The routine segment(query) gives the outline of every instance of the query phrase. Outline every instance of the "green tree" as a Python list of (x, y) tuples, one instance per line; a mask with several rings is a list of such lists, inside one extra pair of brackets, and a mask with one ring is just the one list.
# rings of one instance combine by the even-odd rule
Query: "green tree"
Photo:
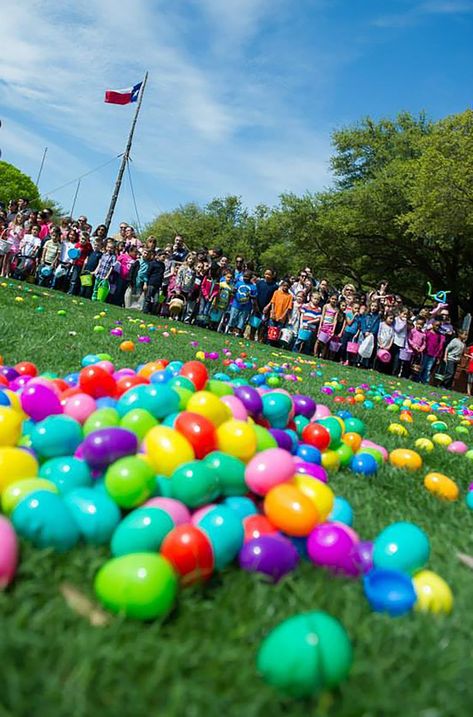
[(23, 173), (13, 165), (0, 160), (0, 201), (6, 205), (11, 199), (16, 199), (20, 197), (24, 197), (29, 199), (31, 204), (36, 203), (39, 199), (39, 193), (36, 186), (29, 176)]

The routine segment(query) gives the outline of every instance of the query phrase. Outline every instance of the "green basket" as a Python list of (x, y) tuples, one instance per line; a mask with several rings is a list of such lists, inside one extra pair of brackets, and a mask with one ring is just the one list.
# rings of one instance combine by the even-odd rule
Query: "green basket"
[(80, 275), (80, 282), (82, 286), (92, 286), (93, 284), (93, 278), (92, 274), (88, 273)]
[(97, 290), (97, 297), (99, 301), (105, 302), (107, 298), (110, 291), (110, 286), (109, 282), (106, 280), (101, 283)]

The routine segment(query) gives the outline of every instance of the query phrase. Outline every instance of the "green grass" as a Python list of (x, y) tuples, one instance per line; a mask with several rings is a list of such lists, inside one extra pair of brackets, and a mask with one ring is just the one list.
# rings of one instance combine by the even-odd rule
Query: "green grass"
[[(343, 469), (330, 480), (332, 488), (351, 502), (355, 513), (354, 529), (365, 539), (373, 538), (389, 521), (412, 520), (427, 531), (433, 548), (428, 567), (446, 578), (455, 595), (454, 611), (449, 617), (414, 613), (395, 619), (371, 612), (363, 594), (361, 582), (334, 577), (306, 563), (275, 587), (232, 566), (206, 585), (181, 592), (175, 611), (164, 621), (145, 624), (112, 617), (107, 627), (95, 628), (66, 604), (58, 587), (67, 580), (93, 600), (92, 582), (95, 573), (107, 556), (107, 550), (80, 547), (63, 556), (22, 544), (21, 562), (15, 583), (0, 596), (0, 715), (19, 717), (151, 716), (182, 717), (225, 715), (229, 717), (334, 715), (346, 717), (386, 717), (402, 714), (406, 717), (459, 717), (470, 713), (473, 702), (473, 682), (471, 678), (471, 637), (473, 633), (472, 572), (457, 560), (457, 551), (473, 554), (473, 517), (462, 500), (471, 478), (470, 462), (439, 447), (426, 457), (423, 470), (413, 474), (384, 466), (374, 478), (360, 478)], [(287, 360), (289, 355), (211, 333), (172, 323), (181, 333), (163, 338), (164, 322), (154, 332), (139, 327), (140, 315), (47, 292), (31, 292), (12, 282), (0, 288), (0, 351), (6, 365), (25, 359), (35, 361), (41, 369), (61, 373), (77, 370), (85, 353), (109, 352), (118, 366), (133, 365), (158, 357), (189, 359), (196, 355), (190, 341), (199, 341), (199, 349), (221, 351), (226, 340), (233, 353), (245, 351), (262, 365), (268, 360)], [(256, 675), (255, 658), (261, 639), (281, 620), (303, 610), (326, 610), (343, 622), (353, 642), (355, 657), (351, 677), (336, 690), (308, 703), (283, 700)], [(301, 363), (303, 382), (295, 386), (336, 410), (333, 400), (320, 393), (322, 381), (336, 376), (355, 386), (366, 381), (429, 397), (434, 390), (325, 362), (318, 367), (322, 376), (310, 377), (315, 367)], [(367, 436), (391, 449), (401, 445), (412, 447), (417, 437), (431, 434), (425, 414), (415, 412), (408, 438), (399, 439), (386, 431), (394, 416), (380, 403), (371, 412), (357, 405), (350, 410), (367, 422)], [(455, 503), (442, 503), (423, 489), (422, 479), (429, 468), (442, 471), (461, 485), (461, 499)], [(138, 344), (134, 354), (120, 353), (119, 340), (108, 335), (116, 320), (123, 321), (124, 339), (150, 334), (151, 344)], [(447, 416), (452, 436), (460, 419)], [(108, 315), (99, 321), (93, 318), (104, 307)], [(102, 334), (92, 330), (99, 322), (107, 328)], [(221, 370), (221, 362), (208, 363), (213, 370)], [(66, 316), (57, 316), (58, 309), (66, 309)], [(34, 311), (39, 304), (45, 312)], [(448, 394), (450, 401), (460, 396)]]

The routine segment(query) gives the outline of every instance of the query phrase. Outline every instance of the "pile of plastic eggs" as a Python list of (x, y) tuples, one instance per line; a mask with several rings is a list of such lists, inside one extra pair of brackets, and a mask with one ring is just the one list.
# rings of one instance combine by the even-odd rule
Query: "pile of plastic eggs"
[[(0, 581), (5, 585), (13, 580), (18, 556), (17, 535), (41, 549), (47, 547), (63, 552), (81, 543), (110, 546), (110, 557), (95, 575), (95, 595), (108, 610), (143, 621), (164, 616), (173, 608), (180, 588), (206, 580), (232, 563), (275, 583), (295, 569), (302, 558), (329, 572), (363, 580), (365, 595), (372, 609), (398, 615), (414, 609), (449, 612), (452, 602), (450, 590), (440, 577), (425, 569), (430, 550), (428, 538), (420, 528), (407, 522), (390, 525), (372, 542), (360, 539), (352, 527), (353, 512), (347, 500), (335, 495), (329, 484), (330, 474), (341, 466), (361, 475), (372, 476), (388, 458), (396, 467), (416, 469), (423, 463), (415, 451), (389, 452), (365, 438), (365, 424), (347, 411), (335, 415), (310, 397), (268, 385), (264, 377), (274, 369), (255, 374), (257, 381), (217, 374), (211, 378), (204, 363), (158, 360), (133, 368), (116, 369), (109, 357), (88, 355), (79, 371), (60, 378), (53, 374), (38, 375), (37, 367), (29, 362), (0, 367), (0, 500), (4, 516), (0, 523)], [(351, 645), (343, 628), (334, 618), (319, 612), (296, 617), (297, 630), (281, 624), (262, 646), (257, 665), (265, 678), (286, 693), (302, 697), (344, 679), (351, 665)], [(288, 669), (289, 661), (299, 654), (300, 677)], [(301, 650), (305, 635), (315, 633), (320, 637)], [(311, 651), (313, 655), (310, 671), (304, 662)], [(324, 664), (324, 679), (314, 666)]]

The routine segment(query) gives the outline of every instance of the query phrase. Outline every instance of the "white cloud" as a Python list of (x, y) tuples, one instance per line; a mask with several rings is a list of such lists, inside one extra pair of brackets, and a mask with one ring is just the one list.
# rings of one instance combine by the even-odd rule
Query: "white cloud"
[(407, 27), (418, 24), (423, 19), (431, 15), (442, 15), (449, 16), (468, 14), (473, 12), (473, 0), (426, 0), (426, 1), (411, 5), (403, 12), (382, 15), (374, 20), (373, 24), (378, 27), (383, 28), (400, 28)]
[[(239, 193), (250, 203), (275, 200), (279, 192), (318, 188), (327, 182), (328, 141), (322, 129), (318, 136), (288, 100), (290, 81), (287, 77), (268, 83), (267, 68), (248, 68), (243, 47), (260, 32), (263, 23), (280, 7), (288, 6), (289, 0), (195, 0), (194, 11), (209, 30), (197, 42), (191, 17), (183, 12), (182, 6), (139, 0), (78, 0), (58, 6), (56, 0), (6, 0), (3, 14), (8, 17), (8, 41), (0, 44), (1, 81), (0, 102), (15, 119), (14, 129), (1, 137), (5, 159), (8, 153), (32, 167), (40, 160), (43, 146), (48, 145), (48, 189), (75, 177), (122, 151), (133, 109), (103, 104), (103, 90), (134, 84), (149, 69), (149, 82), (133, 150), (134, 174), (138, 173), (144, 196), (138, 196), (139, 207), (146, 215), (156, 211), (154, 197), (164, 185), (187, 200), (206, 201), (216, 194)], [(84, 180), (81, 196), (90, 197), (96, 222), (104, 212), (113, 177), (108, 169)], [(325, 66), (319, 73), (327, 82)], [(222, 56), (222, 48), (232, 59)]]

